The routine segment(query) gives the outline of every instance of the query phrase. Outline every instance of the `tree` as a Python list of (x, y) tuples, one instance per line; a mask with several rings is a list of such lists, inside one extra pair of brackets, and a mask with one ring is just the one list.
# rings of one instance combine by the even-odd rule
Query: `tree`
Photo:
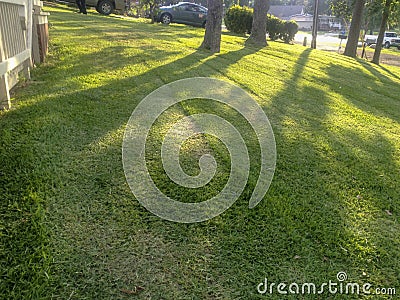
[(393, 28), (398, 27), (399, 27), (400, 23), (400, 1), (398, 0), (393, 0), (392, 3), (391, 10), (388, 21), (388, 25)]
[[(371, 32), (375, 29), (380, 28), (381, 23), (386, 4), (386, 0), (367, 0), (366, 8), (368, 13), (366, 17), (368, 19), (367, 24), (368, 22), (368, 28)], [(391, 0), (388, 13), (388, 18), (386, 22), (386, 29), (391, 28), (395, 28), (399, 26), (400, 22), (400, 4), (399, 0)]]
[(352, 5), (351, 0), (331, 0), (330, 3), (330, 7), (331, 13), (337, 17), (342, 19), (345, 24), (346, 30), (347, 30), (350, 23), (351, 18), (352, 14)]
[(220, 52), (221, 32), (222, 20), (223, 8), (223, 4), (222, 0), (208, 0), (208, 12), (207, 16), (205, 33), (203, 41), (200, 47), (208, 50), (212, 53), (216, 53)]
[(382, 16), (383, 7), (384, 5), (383, 0), (368, 0), (366, 1), (365, 10), (366, 10), (365, 17), (365, 29), (370, 31), (370, 34), (373, 34), (374, 29), (379, 28), (381, 22)]
[(358, 42), (361, 28), (362, 17), (365, 3), (365, 0), (355, 0), (354, 6), (353, 10), (351, 23), (349, 31), (348, 38), (346, 46), (344, 53), (344, 55), (351, 57), (356, 57), (357, 51)]
[(267, 46), (266, 35), (266, 24), (267, 12), (269, 8), (269, 0), (255, 0), (254, 4), (253, 19), (252, 25), (251, 34), (247, 41), (248, 43), (257, 45), (262, 47)]
[(376, 46), (372, 62), (379, 65), (379, 61), (383, 42), (384, 38), (384, 33), (386, 29), (390, 11), (390, 7), (392, 2), (392, 0), (386, 0), (385, 3), (382, 13), (382, 17), (381, 22), (379, 33), (377, 40)]

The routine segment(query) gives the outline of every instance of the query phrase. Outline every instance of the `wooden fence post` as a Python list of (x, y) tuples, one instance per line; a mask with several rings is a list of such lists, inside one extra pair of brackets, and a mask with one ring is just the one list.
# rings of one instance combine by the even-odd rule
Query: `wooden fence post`
[[(10, 101), (10, 97), (8, 79), (7, 71), (4, 75), (0, 75), (0, 109), (9, 109), (11, 104)], [(3, 44), (3, 39), (1, 29), (0, 32), (0, 62), (5, 61), (5, 56)]]

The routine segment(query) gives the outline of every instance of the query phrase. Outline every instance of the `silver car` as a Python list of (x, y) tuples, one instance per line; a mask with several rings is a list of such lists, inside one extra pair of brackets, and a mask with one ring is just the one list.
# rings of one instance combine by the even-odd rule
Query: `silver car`
[(175, 5), (168, 6), (164, 6), (160, 7), (157, 16), (157, 21), (165, 24), (169, 24), (172, 22), (205, 27), (208, 9), (203, 6), (187, 2), (182, 2)]

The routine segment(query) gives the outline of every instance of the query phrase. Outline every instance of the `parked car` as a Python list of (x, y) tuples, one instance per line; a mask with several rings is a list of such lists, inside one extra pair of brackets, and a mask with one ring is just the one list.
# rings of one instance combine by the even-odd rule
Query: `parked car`
[[(385, 32), (384, 35), (383, 45), (385, 48), (389, 48), (392, 46), (398, 47), (400, 50), (400, 38), (398, 37), (396, 32)], [(376, 35), (365, 35), (365, 37), (364, 39), (367, 45), (376, 44), (378, 36)]]
[[(86, 6), (91, 7), (95, 7), (96, 11), (104, 15), (107, 15), (111, 14), (114, 10), (124, 10), (125, 8), (125, 1), (123, 0), (86, 0)], [(59, 2), (63, 2), (76, 3), (76, 0), (63, 0)]]
[(156, 21), (160, 22), (164, 24), (170, 24), (171, 22), (205, 27), (208, 9), (203, 6), (187, 2), (182, 2), (177, 4), (169, 6), (164, 6), (160, 7), (157, 14)]

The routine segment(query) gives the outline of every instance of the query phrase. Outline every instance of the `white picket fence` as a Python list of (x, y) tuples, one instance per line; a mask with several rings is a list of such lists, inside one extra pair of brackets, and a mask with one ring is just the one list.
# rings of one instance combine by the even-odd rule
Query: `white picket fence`
[(40, 5), (40, 1), (36, 0), (0, 0), (0, 109), (6, 109), (10, 108), (10, 89), (18, 82), (18, 74), (22, 72), (29, 79), (29, 70), (32, 65), (32, 52), (33, 18), (34, 6)]

